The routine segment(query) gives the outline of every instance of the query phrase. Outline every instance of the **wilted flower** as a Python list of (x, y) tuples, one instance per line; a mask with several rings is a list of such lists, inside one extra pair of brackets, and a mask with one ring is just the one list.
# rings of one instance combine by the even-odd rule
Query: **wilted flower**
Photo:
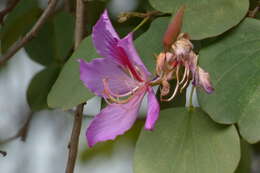
[[(203, 88), (207, 93), (211, 93), (214, 90), (211, 84), (209, 74), (197, 65), (198, 57), (193, 50), (193, 45), (190, 40), (189, 35), (185, 33), (179, 33), (181, 29), (182, 19), (185, 7), (181, 7), (169, 25), (163, 39), (164, 51), (160, 53), (157, 57), (156, 71), (158, 76), (162, 80), (161, 99), (163, 101), (169, 101), (173, 99), (176, 95), (179, 90), (182, 91), (188, 84), (192, 78), (194, 86), (199, 86)], [(167, 82), (176, 76), (177, 83), (174, 91), (171, 97), (167, 99), (163, 99), (162, 97), (167, 95), (169, 92), (169, 82)], [(180, 68), (184, 66), (184, 70), (182, 78), (180, 78)]]
[(100, 58), (87, 62), (81, 59), (80, 62), (80, 78), (83, 82), (91, 91), (105, 99), (109, 105), (105, 108), (93, 119), (88, 128), (86, 134), (89, 146), (91, 147), (98, 142), (115, 139), (113, 138), (124, 133), (131, 128), (137, 118), (140, 106), (143, 98), (146, 93), (148, 93), (148, 107), (147, 116), (145, 124), (145, 129), (152, 130), (159, 115), (159, 105), (153, 90), (150, 84), (152, 82), (150, 79), (151, 75), (146, 68), (135, 50), (132, 38), (132, 32), (122, 39), (121, 40), (115, 31), (108, 17), (107, 11), (105, 11), (94, 27), (92, 36), (94, 44), (98, 53), (104, 58)]

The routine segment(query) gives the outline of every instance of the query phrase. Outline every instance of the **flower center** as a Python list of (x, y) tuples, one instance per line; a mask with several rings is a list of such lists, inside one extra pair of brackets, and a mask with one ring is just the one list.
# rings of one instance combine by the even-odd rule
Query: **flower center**
[(104, 97), (105, 101), (109, 104), (115, 103), (120, 104), (124, 104), (130, 101), (131, 99), (139, 89), (140, 88), (142, 87), (138, 86), (134, 88), (128, 92), (127, 92), (123, 94), (114, 93), (110, 88), (109, 86), (108, 79), (103, 79), (104, 91), (105, 96), (106, 96), (108, 97)]

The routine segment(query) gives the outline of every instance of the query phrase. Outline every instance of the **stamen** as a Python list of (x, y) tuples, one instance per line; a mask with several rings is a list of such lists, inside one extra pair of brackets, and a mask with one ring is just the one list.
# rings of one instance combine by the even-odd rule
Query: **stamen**
[(187, 73), (187, 77), (186, 81), (180, 90), (180, 94), (183, 90), (184, 89), (185, 89), (189, 81), (189, 77), (190, 71), (188, 69)]
[(140, 76), (140, 77), (144, 77), (145, 75), (143, 71), (139, 69), (141, 68), (136, 65), (134, 65), (135, 69)]
[(157, 77), (150, 81), (149, 83), (151, 86), (155, 86), (156, 85), (161, 84), (162, 81), (162, 77), (161, 76), (157, 76)]
[(185, 81), (187, 74), (187, 68), (185, 68), (185, 69), (182, 80), (181, 79), (180, 85)]
[(128, 68), (127, 67), (127, 71), (131, 78), (132, 79), (134, 79), (134, 77), (130, 69)]
[(176, 70), (176, 74), (177, 82), (175, 89), (171, 97), (167, 99), (165, 99), (161, 98), (161, 101), (167, 101), (168, 102), (172, 100), (177, 94), (178, 88), (179, 90), (179, 84), (180, 86), (179, 81), (179, 65), (178, 65)]
[[(104, 94), (114, 103), (121, 104), (127, 103), (132, 97), (135, 91), (137, 91), (139, 87), (137, 87), (128, 92), (124, 94), (116, 94), (111, 91), (108, 84), (108, 80), (107, 79), (103, 79), (104, 90)], [(106, 99), (108, 98), (104, 98), (105, 100), (108, 104), (112, 104), (111, 102)], [(124, 100), (120, 100), (120, 97), (129, 97), (125, 99)]]
[(105, 102), (109, 105), (114, 104), (108, 100), (108, 99), (104, 97)]
[(113, 96), (109, 95), (108, 94), (109, 99), (115, 103), (120, 104), (124, 104), (128, 102), (130, 101), (128, 100), (132, 100), (130, 99), (134, 96), (132, 95), (124, 100), (119, 100), (119, 98), (114, 98)]

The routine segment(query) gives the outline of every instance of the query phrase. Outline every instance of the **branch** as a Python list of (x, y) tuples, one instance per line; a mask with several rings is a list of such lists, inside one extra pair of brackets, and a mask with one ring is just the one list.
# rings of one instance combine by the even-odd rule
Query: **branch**
[(10, 12), (14, 9), (20, 0), (13, 0), (11, 1), (9, 2), (11, 3), (8, 3), (5, 9), (0, 12), (0, 23), (2, 26), (4, 18), (9, 12)]
[(76, 16), (75, 33), (75, 42), (74, 49), (76, 49), (79, 45), (81, 41), (82, 41), (86, 34), (85, 25), (85, 17), (84, 19), (85, 11), (84, 13), (85, 9), (85, 5), (83, 1), (81, 0), (77, 0), (76, 9)]
[(7, 62), (14, 54), (28, 42), (34, 38), (42, 26), (47, 20), (50, 15), (51, 15), (54, 10), (58, 0), (49, 0), (49, 3), (47, 7), (42, 14), (36, 23), (30, 31), (21, 39), (15, 42), (8, 50), (0, 59), (0, 66)]
[(4, 155), (3, 156), (4, 158), (7, 154), (7, 152), (3, 151), (0, 150), (0, 154)]
[[(83, 116), (83, 112), (84, 104), (83, 102), (82, 104), (78, 105), (76, 110), (74, 118), (74, 122), (70, 140), (68, 147), (69, 148), (69, 152), (67, 164), (66, 169), (66, 173), (73, 173), (74, 171), (77, 155), (78, 149), (79, 139), (81, 128)], [(77, 0), (76, 3), (76, 15), (75, 34), (75, 42), (74, 49), (76, 49), (79, 45), (80, 43), (83, 39), (86, 33), (84, 22), (85, 21), (84, 18), (85, 5), (83, 1), (81, 0)]]
[(9, 143), (10, 142), (20, 137), (21, 137), (21, 140), (24, 141), (26, 140), (28, 130), (32, 117), (33, 113), (31, 112), (28, 116), (28, 117), (25, 123), (15, 135), (10, 137), (9, 138), (4, 140), (5, 141), (0, 141), (0, 145), (3, 144)]
[(77, 155), (78, 149), (79, 139), (81, 127), (83, 116), (82, 111), (83, 113), (84, 104), (85, 103), (78, 105), (76, 110), (74, 118), (74, 122), (72, 131), (70, 141), (68, 146), (69, 150), (69, 154), (66, 169), (66, 173), (73, 173), (74, 171)]

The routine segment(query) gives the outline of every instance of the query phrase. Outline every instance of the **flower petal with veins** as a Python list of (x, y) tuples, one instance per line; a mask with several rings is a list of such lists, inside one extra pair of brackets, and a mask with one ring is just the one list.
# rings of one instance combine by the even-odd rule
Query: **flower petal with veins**
[(108, 13), (106, 9), (98, 21), (93, 28), (92, 36), (93, 42), (94, 45), (98, 53), (103, 57), (109, 57), (113, 58), (114, 54), (113, 55), (113, 50), (116, 46), (118, 42), (119, 38), (118, 34), (115, 31), (108, 16)]
[(145, 92), (142, 88), (142, 91), (139, 91), (128, 103), (124, 104), (112, 104), (103, 109), (99, 114), (95, 116), (95, 117), (88, 128), (86, 134), (88, 142), (89, 147), (91, 147), (97, 143), (99, 142), (116, 139), (115, 138), (119, 135), (123, 134), (132, 127), (137, 118), (141, 104), (141, 102), (145, 93)]
[(130, 33), (125, 37), (121, 40), (119, 41), (118, 46), (122, 47), (125, 51), (129, 58), (130, 56), (131, 58), (131, 59), (135, 65), (137, 65), (140, 69), (141, 67), (141, 71), (142, 71), (146, 74), (144, 74), (146, 77), (146, 80), (151, 74), (147, 69), (140, 58), (134, 46), (133, 39), (133, 34), (132, 32)]
[(138, 84), (138, 83), (127, 75), (121, 68), (121, 67), (116, 64), (115, 64), (108, 59), (102, 58), (98, 58), (90, 62), (85, 62), (85, 61), (81, 59), (79, 60), (80, 64), (80, 78), (83, 82), (87, 88), (88, 88), (97, 95), (100, 96), (106, 97), (106, 95), (104, 95), (104, 88), (103, 79), (105, 79), (108, 81), (108, 85), (110, 89), (113, 93), (119, 94), (123, 94), (128, 92), (135, 88)]

